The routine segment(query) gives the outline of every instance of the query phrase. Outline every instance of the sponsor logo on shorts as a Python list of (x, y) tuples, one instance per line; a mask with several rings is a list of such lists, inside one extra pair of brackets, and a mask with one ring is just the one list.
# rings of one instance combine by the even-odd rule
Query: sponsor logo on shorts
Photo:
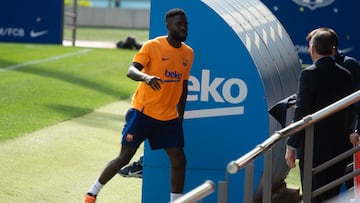
[(128, 142), (132, 142), (134, 137), (135, 136), (131, 134), (127, 134), (126, 137), (126, 141)]

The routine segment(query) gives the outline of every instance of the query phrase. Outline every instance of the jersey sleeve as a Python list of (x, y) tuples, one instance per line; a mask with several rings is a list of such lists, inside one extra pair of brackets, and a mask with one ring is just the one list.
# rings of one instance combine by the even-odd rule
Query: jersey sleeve
[(149, 42), (145, 42), (139, 51), (140, 52), (137, 52), (133, 58), (133, 62), (136, 62), (142, 64), (145, 68), (150, 61), (150, 52), (152, 44), (151, 41), (147, 41)]

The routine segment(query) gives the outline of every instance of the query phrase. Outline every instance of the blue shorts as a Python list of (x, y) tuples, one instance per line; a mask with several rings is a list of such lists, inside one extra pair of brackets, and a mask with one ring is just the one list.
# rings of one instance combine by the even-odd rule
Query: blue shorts
[(144, 140), (148, 139), (150, 146), (152, 150), (167, 148), (184, 148), (184, 137), (182, 125), (179, 118), (167, 121), (163, 121), (157, 120), (146, 115), (136, 110), (137, 109), (130, 108), (127, 112), (125, 118), (125, 124), (122, 133), (122, 139), (121, 143), (127, 146), (137, 148)]

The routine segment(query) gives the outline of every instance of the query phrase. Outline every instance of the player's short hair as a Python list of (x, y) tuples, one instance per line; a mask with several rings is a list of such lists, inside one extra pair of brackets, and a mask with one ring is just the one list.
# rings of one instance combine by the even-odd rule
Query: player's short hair
[(165, 18), (166, 22), (170, 19), (174, 17), (175, 16), (181, 15), (182, 16), (186, 17), (185, 11), (179, 8), (175, 8), (173, 9), (169, 9), (171, 10), (167, 11)]

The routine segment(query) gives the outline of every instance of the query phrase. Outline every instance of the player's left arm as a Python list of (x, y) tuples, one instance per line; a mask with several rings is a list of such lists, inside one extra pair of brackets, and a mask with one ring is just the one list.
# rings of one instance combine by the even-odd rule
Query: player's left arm
[(178, 114), (181, 121), (182, 121), (184, 117), (184, 113), (185, 109), (186, 101), (188, 93), (188, 80), (184, 80), (183, 83), (182, 94), (180, 98), (179, 102), (177, 106), (178, 110)]

